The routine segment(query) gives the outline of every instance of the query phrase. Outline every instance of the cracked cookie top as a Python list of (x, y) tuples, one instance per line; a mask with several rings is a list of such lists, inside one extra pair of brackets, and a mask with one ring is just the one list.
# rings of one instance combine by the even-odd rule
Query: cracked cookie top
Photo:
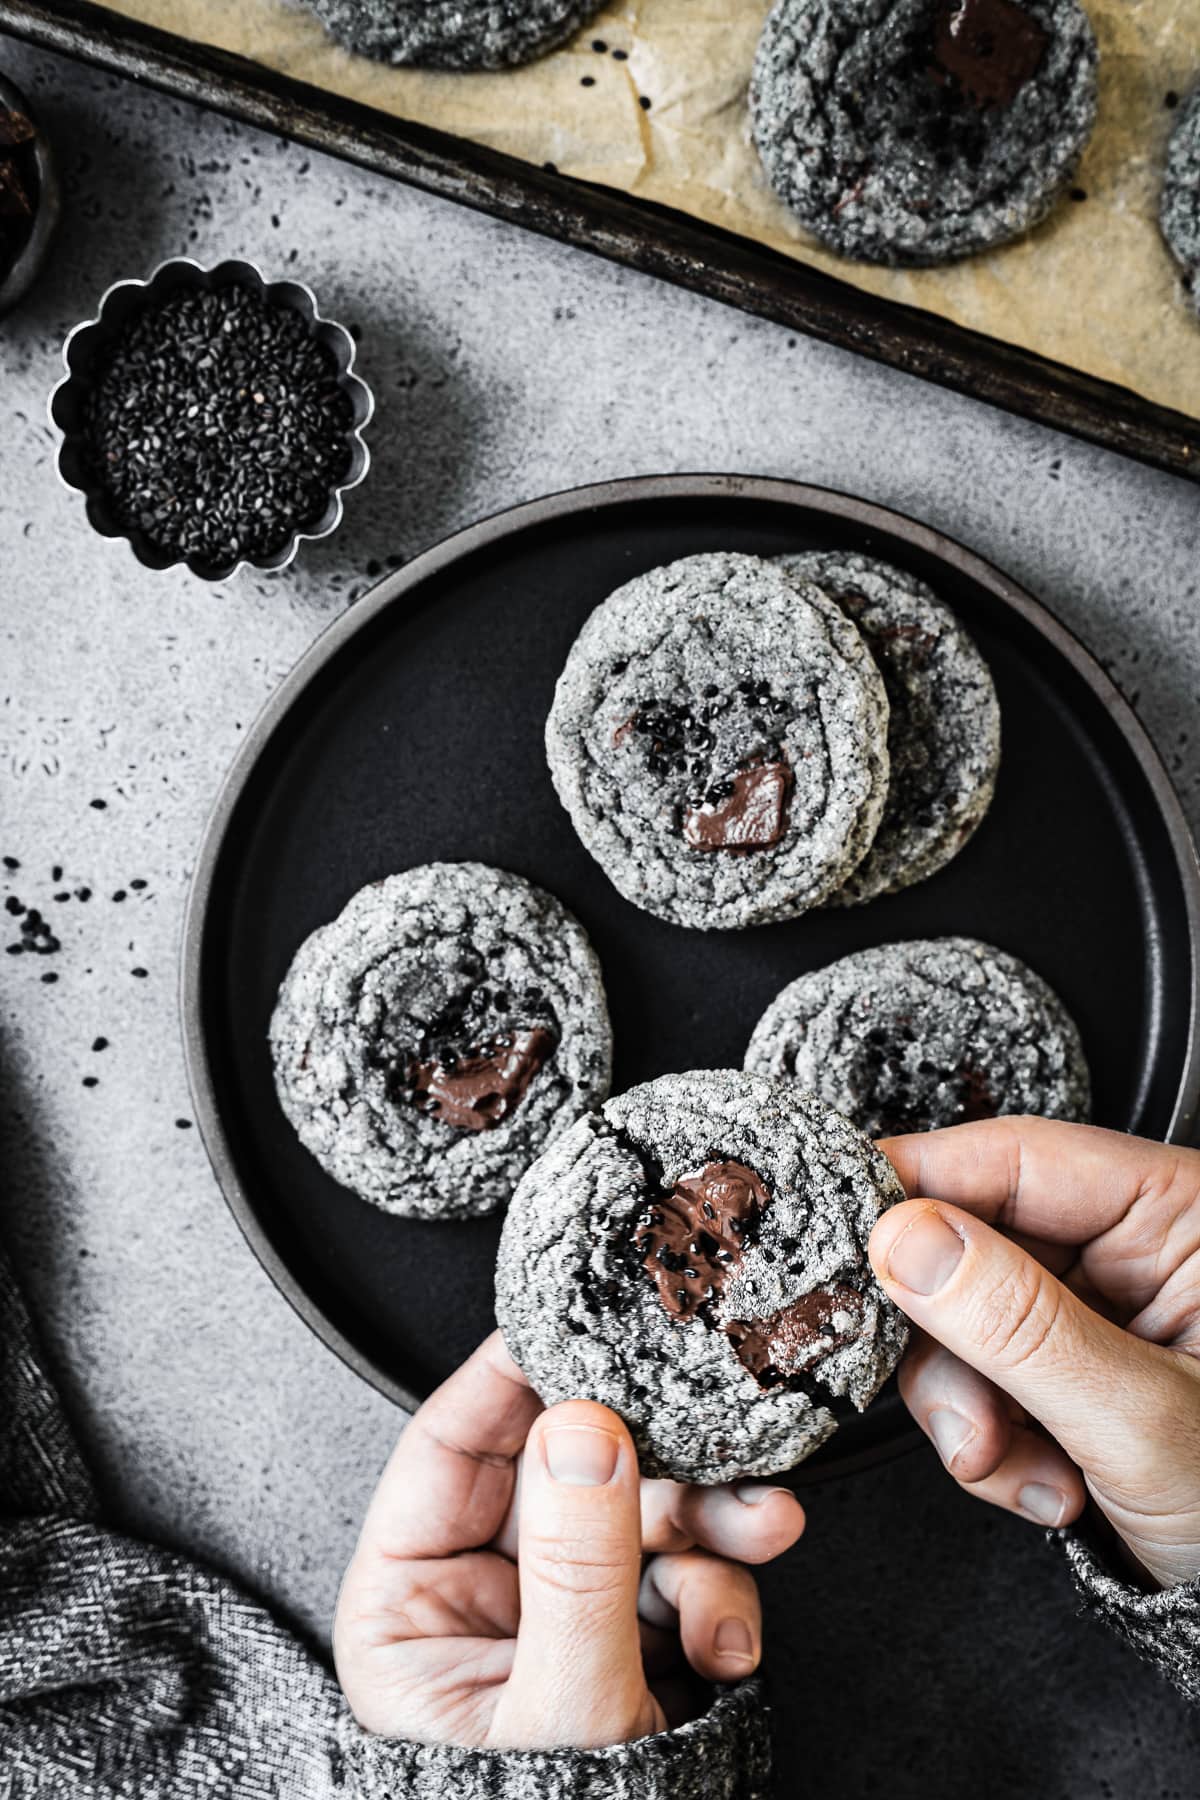
[(794, 916), (830, 896), (862, 860), (876, 831), (887, 791), (887, 699), (881, 677), (854, 623), (818, 589), (757, 556), (708, 552), (636, 576), (595, 609), (573, 645), (558, 683), (546, 730), (547, 757), (555, 787), (585, 845), (626, 899), (659, 917), (694, 928), (734, 928)]
[(1070, 180), (1096, 120), (1098, 52), (1094, 33), (1079, 0), (777, 0), (760, 38), (750, 87), (754, 139), (772, 187), (805, 227), (831, 248), (854, 259), (887, 264), (936, 264), (1002, 244), (1038, 223)]
[(600, 0), (309, 0), (313, 10), (331, 35), (349, 49), (394, 64), (451, 70), (498, 69), (527, 63), (569, 39), (599, 8)]
[(1000, 711), (988, 665), (951, 611), (919, 578), (886, 562), (848, 551), (795, 553), (779, 560), (798, 579), (815, 583), (857, 624), (880, 670), (889, 701), (889, 789), (881, 823), (868, 853), (833, 900), (837, 904), (858, 904), (934, 875), (963, 848), (985, 815), (993, 797), (1000, 758)]
[(600, 968), (583, 930), (555, 898), (511, 873), (473, 863), (423, 865), (361, 889), (333, 922), (315, 931), (298, 950), (283, 983), (269, 1030), (277, 1090), (284, 1111), (306, 1146), (334, 1179), (388, 1211), (433, 1218), (481, 1214), (502, 1206), (537, 1151), (607, 1093), (611, 1064), (611, 1036)]
[(1082, 1121), (1089, 1113), (1089, 1074), (1078, 1031), (1059, 998), (1040, 976), (1014, 957), (974, 939), (946, 938), (889, 944), (858, 952), (791, 982), (770, 1005), (753, 1032), (745, 1067), (763, 1075), (791, 1081), (839, 1110), (873, 1138), (1024, 1112)]
[(894, 1171), (868, 1140), (820, 1101), (759, 1077), (725, 1070), (664, 1076), (606, 1103), (600, 1114), (581, 1120), (534, 1163), (519, 1187), (506, 1220), (497, 1266), (497, 1316), (510, 1352), (547, 1403), (584, 1394), (614, 1408), (630, 1426), (645, 1474), (706, 1483), (768, 1475), (796, 1465), (827, 1439), (847, 1411), (865, 1407), (892, 1371), (904, 1346), (907, 1326), (870, 1273), (865, 1244), (877, 1216), (904, 1195)]

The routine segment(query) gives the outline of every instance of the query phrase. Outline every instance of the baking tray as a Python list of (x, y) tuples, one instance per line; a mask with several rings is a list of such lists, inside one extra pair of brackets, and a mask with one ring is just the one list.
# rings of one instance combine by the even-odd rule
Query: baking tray
[(484, 211), (663, 278), (1173, 472), (1195, 476), (1200, 469), (1200, 421), (1062, 365), (911, 307), (873, 296), (805, 264), (675, 211), (557, 174), (468, 141), (404, 121), (217, 49), (127, 18), (90, 0), (0, 0), (0, 28), (34, 43), (75, 56)]
[[(336, 1185), (300, 1145), (275, 1100), (266, 1032), (277, 989), (297, 946), (366, 883), (426, 860), (478, 859), (514, 870), (559, 895), (586, 927), (604, 966), (615, 1032), (615, 1090), (672, 1069), (738, 1065), (754, 1022), (777, 989), (800, 972), (866, 945), (913, 936), (968, 932), (1023, 956), (1054, 984), (1079, 1022), (1093, 1071), (1097, 1119), (1115, 1126), (1187, 1141), (1200, 1097), (1197, 972), (1200, 955), (1200, 877), (1187, 827), (1166, 774), (1134, 715), (1094, 660), (1035, 600), (987, 563), (929, 528), (858, 499), (784, 481), (726, 476), (644, 477), (575, 490), (518, 507), (459, 533), (384, 580), (322, 634), (265, 707), (224, 783), (199, 852), (184, 929), (181, 1009), (196, 1116), (223, 1191), (254, 1251), (296, 1310), (343, 1359), (398, 1404), (412, 1408), (489, 1330), (497, 1219), (432, 1224), (390, 1217)], [(740, 933), (690, 932), (655, 920), (619, 897), (583, 849), (552, 789), (543, 753), (543, 725), (568, 648), (593, 606), (631, 575), (683, 555), (715, 548), (766, 553), (839, 545), (888, 558), (930, 581), (963, 618), (992, 667), (1003, 711), (1004, 755), (996, 799), (985, 825), (946, 871), (898, 896)], [(906, 1413), (890, 1390), (799, 1472), (800, 1481), (880, 1458), (912, 1440)]]

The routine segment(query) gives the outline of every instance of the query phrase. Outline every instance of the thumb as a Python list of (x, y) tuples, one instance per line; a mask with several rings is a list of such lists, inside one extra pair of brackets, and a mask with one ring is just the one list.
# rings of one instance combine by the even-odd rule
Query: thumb
[(518, 1529), (518, 1555), (521, 1614), (512, 1672), (492, 1722), (492, 1740), (513, 1748), (595, 1747), (629, 1740), (660, 1728), (642, 1666), (637, 1608), (641, 1569), (640, 1489), (636, 1453), (626, 1427), (615, 1414), (595, 1403), (579, 1400), (552, 1406), (537, 1419), (528, 1436), (523, 1462)]
[(972, 1215), (948, 1204), (921, 1199), (895, 1205), (875, 1225), (868, 1248), (872, 1267), (887, 1293), (919, 1326), (1014, 1399), (1058, 1440), (1070, 1457), (1101, 1485), (1126, 1492), (1169, 1482), (1173, 1458), (1169, 1452), (1181, 1406), (1195, 1404), (1194, 1384), (1180, 1356), (1133, 1336), (1093, 1311), (1026, 1251)]

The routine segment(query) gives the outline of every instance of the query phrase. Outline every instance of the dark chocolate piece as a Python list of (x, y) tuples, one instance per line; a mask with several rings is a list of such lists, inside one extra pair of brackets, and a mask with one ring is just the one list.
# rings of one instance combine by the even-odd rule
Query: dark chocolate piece
[(437, 1060), (410, 1063), (406, 1079), (417, 1107), (448, 1126), (461, 1130), (479, 1131), (494, 1128), (518, 1107), (535, 1075), (555, 1050), (555, 1040), (550, 1030), (540, 1027), (503, 1034), (495, 1044), (479, 1048), (452, 1062)]
[(1024, 85), (1038, 73), (1050, 38), (1041, 25), (1012, 0), (942, 0), (934, 33), (934, 55), (939, 66), (958, 81), (964, 93), (980, 107), (1011, 105)]
[(720, 1293), (728, 1270), (737, 1266), (747, 1245), (753, 1242), (761, 1212), (770, 1204), (770, 1194), (759, 1176), (745, 1165), (731, 1161), (715, 1161), (679, 1178), (673, 1189), (652, 1201), (635, 1232), (635, 1247), (644, 1254), (642, 1266), (653, 1279), (665, 1309), (677, 1319), (688, 1320)]
[[(764, 1388), (777, 1385), (795, 1373), (805, 1371), (857, 1337), (862, 1315), (862, 1298), (855, 1290), (841, 1283), (826, 1289), (815, 1289), (769, 1317), (732, 1321), (725, 1328), (740, 1361)], [(839, 1330), (833, 1321), (840, 1312), (854, 1316), (854, 1330)]]
[(792, 784), (792, 771), (785, 761), (757, 764), (739, 771), (731, 779), (732, 792), (719, 802), (705, 802), (689, 808), (684, 817), (683, 834), (689, 845), (700, 850), (753, 850), (770, 847), (779, 842), (786, 828), (786, 812)]

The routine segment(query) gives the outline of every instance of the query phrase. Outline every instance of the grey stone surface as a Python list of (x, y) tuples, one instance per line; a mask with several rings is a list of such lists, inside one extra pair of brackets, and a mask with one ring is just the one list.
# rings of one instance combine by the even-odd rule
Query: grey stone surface
[[(51, 957), (0, 957), (4, 1229), (116, 1514), (132, 1528), (187, 1547), (238, 1573), (322, 1636), (365, 1501), (401, 1420), (310, 1336), (252, 1260), (223, 1204), (190, 1118), (178, 1029), (175, 964), (185, 891), (205, 815), (248, 721), (300, 652), (383, 565), (490, 510), (573, 482), (649, 470), (712, 468), (797, 476), (870, 496), (944, 527), (1027, 583), (1096, 651), (1137, 706), (1200, 826), (1200, 506), (1195, 488), (698, 299), (109, 78), (0, 41), (0, 61), (28, 91), (59, 144), (66, 190), (64, 230), (42, 283), (0, 330), (0, 852), (21, 859), (15, 890), (52, 916), (63, 950)], [(835, 1769), (846, 1794), (1190, 1796), (1200, 1735), (1184, 1704), (1118, 1645), (1075, 1619), (1067, 1575), (1032, 1531), (957, 1494), (925, 1453), (812, 1493), (810, 1535), (764, 1585), (776, 1691), (784, 1702), (780, 1792), (808, 1793), (810, 1769)], [(362, 328), (362, 367), (380, 399), (372, 477), (350, 497), (344, 529), (282, 577), (250, 576), (209, 588), (177, 572), (156, 576), (93, 537), (74, 498), (57, 488), (44, 409), (63, 334), (110, 281), (183, 251), (204, 259), (244, 253), (310, 280), (330, 313)], [(94, 899), (54, 904), (54, 865)], [(895, 1638), (905, 1653), (881, 1665), (876, 1645)]]

